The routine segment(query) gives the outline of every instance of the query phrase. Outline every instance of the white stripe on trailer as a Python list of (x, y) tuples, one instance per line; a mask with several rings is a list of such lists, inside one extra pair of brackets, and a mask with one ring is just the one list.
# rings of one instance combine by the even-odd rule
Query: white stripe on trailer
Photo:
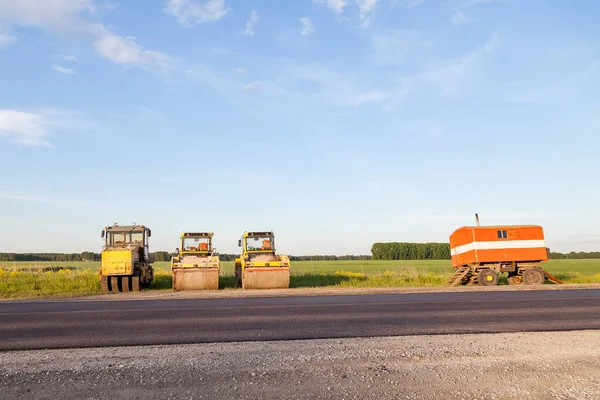
[(477, 250), (486, 250), (509, 249), (517, 249), (521, 248), (525, 249), (538, 248), (545, 248), (546, 246), (544, 240), (516, 240), (502, 241), (474, 242), (459, 246), (451, 249), (451, 255), (454, 256)]

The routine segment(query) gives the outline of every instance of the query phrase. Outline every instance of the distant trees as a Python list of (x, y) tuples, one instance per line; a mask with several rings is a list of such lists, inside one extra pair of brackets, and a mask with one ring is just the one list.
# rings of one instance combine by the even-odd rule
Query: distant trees
[(153, 253), (154, 255), (154, 261), (157, 262), (170, 262), (173, 254), (170, 253), (166, 251), (157, 251)]
[(89, 261), (96, 261), (100, 260), (100, 254), (89, 252), (84, 252), (82, 253), (0, 253), (0, 261), (26, 261), (55, 262), (66, 262)]
[(350, 260), (369, 260), (373, 257), (369, 255), (344, 255), (340, 256), (334, 255), (307, 255), (303, 256), (290, 256), (290, 261), (327, 261)]
[(420, 243), (398, 242), (378, 242), (373, 244), (371, 249), (372, 255), (372, 259), (377, 260), (447, 260), (451, 258), (450, 247), (449, 243)]
[(551, 252), (550, 255), (551, 259), (600, 259), (600, 251), (593, 252), (571, 252), (567, 253)]
[[(290, 256), (290, 261), (323, 261), (346, 260), (446, 260), (451, 259), (449, 243), (422, 243), (394, 242), (380, 243), (373, 243), (371, 250), (372, 255), (314, 255)], [(0, 261), (9, 262), (27, 261), (32, 262), (96, 262), (101, 260), (101, 254), (85, 251), (80, 253), (0, 253)], [(600, 259), (600, 251), (594, 252), (572, 252), (566, 253), (550, 252), (550, 259)], [(154, 256), (155, 262), (170, 262), (173, 253), (166, 251), (155, 251)], [(220, 261), (234, 261), (240, 254), (218, 254)]]

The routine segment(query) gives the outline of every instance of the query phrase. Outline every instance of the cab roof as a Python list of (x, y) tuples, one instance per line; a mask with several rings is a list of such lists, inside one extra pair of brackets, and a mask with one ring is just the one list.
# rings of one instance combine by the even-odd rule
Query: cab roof
[(212, 232), (185, 232), (181, 234), (182, 239), (184, 237), (209, 237), (209, 238), (214, 236), (214, 233)]
[(109, 226), (105, 227), (105, 228), (107, 232), (126, 233), (140, 233), (144, 232), (148, 228), (143, 225), (132, 225), (126, 226), (112, 225), (114, 226)]

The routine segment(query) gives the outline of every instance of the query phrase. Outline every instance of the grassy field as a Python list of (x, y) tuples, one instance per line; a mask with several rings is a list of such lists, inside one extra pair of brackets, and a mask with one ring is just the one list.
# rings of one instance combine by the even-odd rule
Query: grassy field
[[(448, 261), (317, 261), (292, 262), (291, 287), (401, 287), (442, 286), (453, 271)], [(45, 262), (0, 262), (0, 298), (9, 298), (63, 296), (95, 294), (101, 292), (97, 274), (99, 263), (76, 262), (67, 263)], [(551, 260), (543, 266), (550, 273), (567, 283), (600, 283), (600, 260)], [(154, 263), (155, 277), (151, 290), (171, 290), (171, 277), (168, 263)], [(233, 262), (222, 262), (220, 287), (227, 290), (236, 290), (233, 275)], [(506, 284), (506, 279), (502, 278), (499, 284)]]

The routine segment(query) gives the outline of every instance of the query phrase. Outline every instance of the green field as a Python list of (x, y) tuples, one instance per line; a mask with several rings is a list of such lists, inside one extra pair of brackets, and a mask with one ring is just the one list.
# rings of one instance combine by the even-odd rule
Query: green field
[[(442, 286), (453, 271), (448, 261), (370, 261), (298, 261), (292, 263), (291, 286), (295, 288), (308, 287), (403, 287)], [(12, 298), (84, 295), (101, 293), (97, 275), (99, 263), (88, 262), (0, 262), (0, 298)], [(546, 270), (566, 283), (600, 283), (600, 260), (570, 260), (551, 260), (543, 265)], [(150, 290), (171, 290), (171, 278), (168, 263), (155, 263), (155, 279)], [(220, 287), (226, 290), (236, 290), (233, 274), (233, 262), (222, 262)], [(501, 279), (500, 284), (506, 284), (506, 279)]]

